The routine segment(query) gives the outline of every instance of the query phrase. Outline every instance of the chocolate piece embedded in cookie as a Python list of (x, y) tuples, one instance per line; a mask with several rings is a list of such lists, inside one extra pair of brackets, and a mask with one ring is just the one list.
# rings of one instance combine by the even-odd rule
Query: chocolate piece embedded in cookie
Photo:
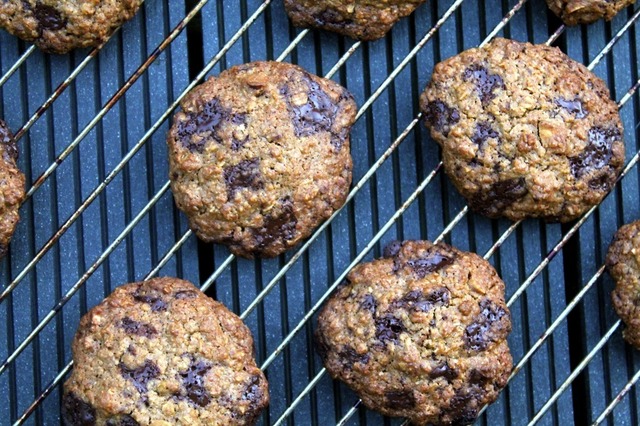
[(13, 135), (5, 123), (0, 119), (0, 189), (2, 202), (0, 202), (0, 257), (5, 256), (8, 250), (9, 244), (16, 227), (19, 220), (19, 208), (25, 196), (25, 175), (17, 168), (18, 150), (17, 145)]
[(384, 36), (398, 20), (411, 14), (424, 0), (388, 0), (384, 1), (374, 0), (285, 0), (285, 8), (294, 25), (301, 27), (315, 27), (345, 35), (360, 40), (374, 40)]
[(635, 222), (622, 226), (616, 233), (609, 247), (606, 259), (607, 268), (615, 283), (615, 288), (611, 295), (614, 309), (626, 326), (623, 336), (626, 341), (640, 350), (640, 311), (638, 307), (640, 303), (640, 220)]
[(352, 179), (352, 161), (349, 149), (349, 133), (356, 116), (356, 106), (351, 94), (335, 82), (312, 75), (295, 65), (272, 62), (255, 62), (231, 68), (194, 89), (181, 103), (182, 111), (177, 113), (168, 136), (171, 187), (178, 207), (188, 216), (191, 228), (202, 240), (226, 244), (234, 254), (246, 257), (260, 256), (273, 257), (287, 250), (311, 234), (316, 227), (344, 203)]
[(60, 53), (65, 53), (76, 48), (96, 46), (108, 38), (115, 29), (134, 16), (143, 0), (96, 0), (91, 2), (76, 0), (65, 1), (41, 0), (5, 0), (0, 3), (0, 26), (10, 33), (24, 40), (33, 42), (41, 49), (47, 52)]
[(407, 417), (416, 424), (450, 425), (472, 423), (484, 405), (496, 400), (499, 390), (505, 386), (512, 367), (512, 360), (506, 340), (511, 330), (510, 315), (504, 300), (504, 284), (490, 264), (475, 254), (463, 252), (445, 244), (433, 244), (427, 241), (407, 241), (402, 243), (394, 242), (384, 250), (385, 257), (356, 266), (348, 275), (347, 282), (328, 301), (320, 313), (315, 335), (319, 354), (332, 377), (342, 380), (357, 393), (366, 406), (387, 415)]
[(620, 11), (635, 2), (635, 0), (546, 0), (548, 6), (554, 14), (556, 14), (565, 24), (569, 25), (588, 24), (603, 18), (609, 21)]
[(62, 414), (66, 426), (101, 425), (125, 426), (143, 424), (179, 424), (210, 425), (215, 424), (252, 425), (269, 402), (268, 383), (253, 359), (253, 340), (249, 330), (236, 315), (202, 293), (189, 282), (173, 278), (160, 278), (121, 286), (82, 318), (73, 343), (74, 370), (64, 386)]
[(445, 171), (458, 190), (467, 200), (471, 209), (492, 218), (504, 217), (515, 220), (531, 217), (564, 222), (576, 219), (591, 207), (599, 203), (610, 190), (623, 166), (625, 154), (623, 131), (616, 103), (611, 100), (605, 83), (585, 67), (566, 56), (559, 49), (498, 38), (481, 48), (471, 49), (438, 64), (420, 100), (425, 122), (434, 140), (441, 146)]

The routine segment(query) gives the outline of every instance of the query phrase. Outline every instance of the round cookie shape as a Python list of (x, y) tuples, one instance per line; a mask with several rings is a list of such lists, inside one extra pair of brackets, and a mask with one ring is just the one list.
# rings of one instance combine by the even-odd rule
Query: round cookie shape
[(13, 234), (19, 220), (19, 208), (25, 196), (25, 176), (18, 168), (16, 163), (18, 158), (19, 153), (16, 142), (12, 133), (4, 122), (0, 119), (0, 193), (1, 197), (0, 206), (0, 258), (6, 255)]
[(254, 425), (260, 413), (269, 403), (268, 383), (253, 359), (253, 340), (249, 330), (238, 317), (221, 304), (206, 296), (189, 282), (173, 278), (159, 278), (121, 286), (82, 318), (72, 345), (74, 368), (64, 387), (62, 414), (66, 426), (199, 425), (225, 424), (230, 425)]
[(384, 36), (398, 20), (411, 14), (424, 0), (325, 0), (285, 0), (285, 8), (294, 25), (300, 27), (312, 27), (319, 28), (345, 35), (358, 40), (375, 40)]
[(606, 259), (606, 266), (615, 283), (615, 288), (611, 295), (614, 309), (626, 326), (623, 335), (625, 340), (639, 350), (640, 348), (640, 301), (640, 220), (635, 222), (622, 226), (616, 233), (609, 247)]
[(273, 257), (296, 245), (345, 202), (352, 177), (352, 162), (349, 143), (349, 133), (356, 116), (356, 105), (350, 93), (338, 83), (312, 75), (296, 65), (273, 62), (254, 62), (229, 69), (192, 90), (181, 102), (182, 110), (175, 115), (167, 140), (169, 152), (171, 186), (177, 206), (188, 216), (191, 228), (201, 240), (226, 244), (234, 254), (246, 257)]
[(483, 405), (494, 402), (500, 389), (505, 386), (512, 367), (512, 360), (506, 340), (511, 330), (510, 314), (504, 300), (504, 284), (490, 264), (475, 254), (461, 251), (445, 244), (433, 244), (427, 241), (393, 242), (385, 248), (383, 258), (356, 266), (349, 274), (346, 282), (326, 304), (319, 315), (315, 334), (317, 348), (325, 366), (334, 379), (340, 379), (356, 392), (366, 406), (387, 415), (407, 417), (416, 424), (448, 425), (473, 423)]
[(618, 13), (623, 9), (636, 2), (633, 0), (546, 0), (547, 4), (551, 11), (561, 19), (567, 25), (589, 24), (603, 18), (609, 21)]
[(504, 217), (515, 220), (531, 217), (563, 222), (575, 219), (591, 207), (599, 203), (610, 190), (623, 166), (625, 154), (623, 131), (616, 104), (611, 100), (605, 83), (589, 71), (556, 48), (496, 38), (484, 47), (471, 49), (436, 65), (432, 78), (420, 99), (421, 110), (432, 136), (441, 147), (445, 171), (473, 210), (491, 218)]
[(99, 45), (111, 35), (113, 31), (135, 15), (143, 0), (72, 0), (68, 1), (46, 0), (5, 0), (0, 3), (0, 26), (10, 33), (24, 40), (32, 42), (45, 52), (57, 53), (62, 54), (74, 49)]

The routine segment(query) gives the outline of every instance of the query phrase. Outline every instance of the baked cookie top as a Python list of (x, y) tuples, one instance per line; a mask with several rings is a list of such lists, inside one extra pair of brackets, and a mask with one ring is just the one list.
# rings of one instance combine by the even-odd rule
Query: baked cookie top
[(335, 82), (312, 75), (296, 65), (273, 62), (254, 62), (229, 69), (192, 90), (181, 103), (182, 110), (175, 115), (168, 137), (171, 186), (177, 205), (188, 217), (191, 228), (202, 240), (226, 244), (234, 254), (246, 257), (260, 256), (271, 257), (278, 255), (308, 236), (316, 227), (344, 203), (352, 178), (352, 162), (349, 143), (349, 133), (356, 116), (356, 105), (350, 93)]
[(134, 16), (143, 0), (71, 0), (67, 1), (47, 0), (5, 0), (0, 3), (0, 26), (10, 33), (24, 40), (34, 42), (42, 51), (57, 53), (65, 53), (73, 49), (98, 45), (109, 37), (115, 29)]
[(640, 303), (640, 220), (635, 222), (622, 226), (616, 233), (607, 253), (606, 262), (608, 270), (615, 282), (615, 288), (611, 295), (614, 309), (626, 325), (623, 335), (626, 341), (640, 350)]
[(424, 0), (297, 0), (285, 0), (285, 8), (294, 25), (302, 27), (313, 27), (335, 32), (360, 40), (374, 40), (384, 36), (398, 20), (411, 14)]
[(621, 10), (634, 3), (636, 0), (545, 0), (552, 12), (562, 19), (565, 24), (569, 25), (588, 24), (603, 18), (609, 21)]
[(589, 71), (556, 48), (496, 38), (484, 47), (471, 49), (437, 64), (431, 79), (420, 100), (425, 122), (435, 140), (442, 148), (442, 156), (446, 172), (472, 209), (489, 217), (506, 217), (513, 220), (535, 217), (564, 222), (574, 219), (601, 201), (611, 188), (623, 165), (625, 154), (623, 131), (616, 103), (611, 100), (605, 83)]
[(253, 359), (253, 341), (250, 332), (240, 319), (221, 304), (206, 296), (189, 282), (173, 278), (159, 278), (148, 281), (129, 284), (119, 287), (101, 303), (92, 309), (82, 318), (72, 346), (74, 366), (71, 376), (64, 385), (63, 418), (67, 425), (152, 425), (156, 426), (225, 424), (252, 425), (269, 401), (267, 381)]
[(19, 208), (25, 196), (25, 177), (16, 164), (19, 154), (16, 142), (12, 133), (4, 122), (0, 119), (0, 193), (1, 197), (0, 202), (0, 257), (6, 256), (10, 242), (16, 226), (19, 220)]
[(317, 349), (332, 377), (342, 380), (357, 393), (366, 406), (387, 415), (407, 417), (417, 424), (467, 424), (473, 422), (484, 405), (495, 400), (500, 389), (505, 386), (513, 362), (505, 339), (511, 330), (510, 314), (504, 300), (504, 284), (490, 264), (475, 254), (463, 252), (445, 244), (433, 244), (427, 241), (392, 242), (384, 251), (384, 258), (356, 266), (349, 274), (346, 282), (326, 304), (319, 315), (316, 333)]

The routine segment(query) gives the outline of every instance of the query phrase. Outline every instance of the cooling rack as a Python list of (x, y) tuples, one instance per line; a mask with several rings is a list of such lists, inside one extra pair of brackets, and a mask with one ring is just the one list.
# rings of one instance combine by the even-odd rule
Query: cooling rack
[[(618, 226), (640, 218), (638, 158), (640, 154), (639, 134), (638, 6), (621, 12), (611, 23), (598, 22), (587, 27), (566, 28), (548, 12), (543, 0), (430, 0), (380, 41), (360, 43), (331, 34), (291, 28), (280, 0), (190, 1), (146, 0), (139, 14), (101, 47), (61, 56), (48, 56), (0, 32), (0, 115), (15, 129), (21, 153), (20, 166), (27, 176), (27, 195), (9, 255), (0, 266), (0, 424), (58, 424), (62, 384), (71, 368), (70, 344), (81, 315), (118, 285), (158, 275), (175, 275), (191, 280), (242, 317), (255, 335), (257, 360), (269, 378), (272, 403), (261, 419), (263, 424), (403, 424), (403, 419), (385, 419), (364, 408), (352, 391), (330, 380), (314, 352), (311, 339), (316, 311), (356, 263), (378, 257), (385, 243), (394, 239), (427, 239), (447, 242), (485, 256), (505, 279), (514, 328), (509, 340), (516, 367), (498, 401), (486, 409), (477, 424), (639, 424), (639, 399), (634, 386), (640, 376), (639, 356), (621, 340), (619, 323), (608, 300), (612, 284), (602, 265), (608, 243)], [(266, 59), (290, 61), (342, 83), (353, 93), (360, 107), (352, 135), (355, 183), (344, 208), (334, 214), (305, 243), (280, 258), (268, 260), (237, 259), (223, 248), (199, 243), (173, 205), (169, 189), (165, 142), (168, 121), (182, 96), (205, 78), (238, 63)], [(436, 63), (463, 50), (485, 43), (496, 35), (554, 45), (586, 65), (607, 82), (624, 122), (627, 157), (624, 171), (608, 198), (578, 221), (566, 225), (523, 222), (491, 221), (471, 213), (443, 174), (438, 149), (420, 123), (418, 99)]]

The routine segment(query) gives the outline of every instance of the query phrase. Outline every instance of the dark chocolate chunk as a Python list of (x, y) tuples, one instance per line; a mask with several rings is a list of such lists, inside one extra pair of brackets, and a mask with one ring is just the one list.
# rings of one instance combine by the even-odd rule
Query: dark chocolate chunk
[(368, 311), (372, 313), (373, 314), (375, 314), (377, 307), (377, 302), (374, 296), (370, 294), (366, 294), (363, 299), (362, 304), (361, 302), (360, 308)]
[(452, 264), (456, 258), (456, 254), (445, 251), (442, 247), (436, 246), (431, 246), (422, 257), (410, 259), (405, 262), (405, 265), (412, 269), (418, 278), (423, 278), (429, 274), (436, 272)]
[(56, 31), (65, 27), (67, 22), (55, 8), (38, 2), (32, 10), (33, 14), (39, 25), (39, 30), (41, 33), (46, 30), (51, 31)]
[(580, 119), (585, 118), (588, 114), (584, 108), (582, 103), (579, 97), (575, 97), (572, 101), (561, 97), (555, 99), (555, 103), (559, 106), (575, 116), (576, 118)]
[(344, 346), (342, 350), (338, 354), (339, 357), (342, 363), (345, 368), (351, 369), (355, 363), (367, 364), (370, 360), (370, 356), (368, 353), (360, 354), (354, 350), (351, 346)]
[[(211, 139), (219, 143), (223, 142), (219, 132), (223, 123), (230, 123), (234, 125), (240, 125), (244, 123), (246, 119), (246, 114), (234, 113), (230, 109), (223, 106), (219, 99), (213, 98), (202, 106), (199, 111), (187, 114), (187, 118), (178, 122), (177, 133), (178, 138), (181, 144), (192, 152), (197, 152), (202, 153), (207, 142)], [(197, 138), (192, 137), (197, 134)]]
[(179, 373), (179, 377), (182, 383), (185, 395), (178, 395), (182, 398), (186, 398), (194, 404), (203, 407), (207, 406), (211, 401), (211, 396), (204, 386), (204, 377), (206, 374), (212, 367), (210, 363), (202, 361), (197, 361), (192, 357), (189, 367), (186, 370)]
[(453, 125), (459, 122), (460, 118), (458, 110), (448, 106), (443, 102), (439, 100), (435, 100), (427, 105), (424, 112), (425, 116), (425, 122), (428, 127), (432, 128), (441, 133), (446, 137), (449, 133)]
[(189, 290), (182, 290), (175, 293), (175, 298), (178, 299), (193, 299), (197, 297), (197, 293), (195, 291)]
[(466, 388), (458, 389), (455, 394), (451, 399), (448, 408), (441, 413), (441, 417), (447, 417), (447, 424), (465, 426), (474, 423), (477, 418), (479, 409), (479, 404), (482, 398), (482, 390), (475, 385)]
[(390, 314), (386, 314), (382, 316), (375, 318), (375, 322), (376, 330), (375, 329), (376, 338), (383, 343), (389, 342), (394, 343), (398, 343), (398, 338), (401, 333), (407, 331), (402, 320)]
[(139, 393), (144, 394), (148, 391), (148, 382), (151, 380), (156, 378), (161, 373), (158, 367), (152, 360), (146, 360), (142, 366), (130, 368), (121, 362), (119, 364), (119, 368), (121, 373), (124, 378), (130, 380), (138, 391)]
[(458, 373), (449, 366), (448, 362), (445, 361), (433, 368), (429, 374), (430, 378), (435, 379), (442, 377), (449, 382), (458, 377)]
[(386, 245), (383, 250), (383, 257), (386, 258), (391, 258), (396, 256), (400, 251), (402, 247), (402, 242), (397, 240), (393, 240)]
[(297, 219), (293, 210), (293, 204), (290, 198), (286, 196), (281, 202), (280, 212), (274, 215), (268, 214), (264, 219), (262, 228), (256, 228), (252, 231), (257, 242), (258, 247), (262, 249), (270, 245), (279, 240), (287, 241), (293, 239), (296, 234)]
[(426, 294), (419, 290), (410, 291), (401, 298), (391, 303), (391, 309), (402, 309), (425, 312), (439, 306), (448, 306), (450, 298), (450, 293), (448, 289), (444, 287), (441, 287), (430, 291)]
[(10, 160), (17, 161), (19, 155), (17, 145), (13, 134), (2, 120), (0, 120), (0, 144), (4, 147), (3, 156), (5, 160), (11, 162)]
[(508, 325), (503, 323), (503, 318), (508, 321), (508, 317), (507, 313), (503, 307), (496, 304), (492, 301), (488, 299), (483, 299), (479, 304), (481, 311), (473, 320), (471, 324), (466, 327), (464, 337), (466, 347), (471, 350), (476, 351), (482, 351), (486, 350), (489, 344), (503, 337), (508, 330)]
[(588, 183), (589, 187), (592, 189), (600, 191), (608, 192), (613, 185), (615, 181), (615, 177), (607, 173), (605, 173), (600, 176), (591, 179)]
[(499, 75), (490, 73), (487, 68), (479, 64), (473, 64), (464, 71), (463, 76), (464, 81), (473, 81), (476, 86), (476, 91), (480, 99), (483, 106), (486, 106), (496, 96), (495, 89), (504, 88), (504, 84), (503, 80)]
[(474, 143), (480, 147), (482, 147), (487, 140), (491, 138), (495, 139), (499, 139), (499, 133), (491, 127), (491, 124), (485, 121), (476, 123), (476, 128), (473, 135), (471, 139)]
[(150, 290), (147, 292), (143, 292), (142, 285), (138, 287), (133, 295), (134, 300), (151, 305), (152, 312), (167, 311), (167, 306), (166, 302), (162, 299), (161, 295), (157, 294), (154, 290)]
[(508, 207), (516, 201), (527, 195), (528, 191), (525, 184), (525, 179), (523, 177), (499, 181), (492, 185), (490, 189), (485, 192), (481, 191), (477, 193), (469, 199), (469, 206), (475, 211), (490, 217), (498, 217), (504, 209)]
[(404, 390), (400, 390), (392, 391), (385, 392), (385, 406), (392, 409), (410, 409), (414, 408), (416, 404), (416, 400), (412, 390)]
[(139, 424), (134, 418), (129, 415), (125, 415), (117, 418), (112, 418), (108, 420), (107, 421), (106, 425), (109, 426), (139, 426)]
[(231, 147), (233, 151), (239, 151), (249, 140), (248, 136), (241, 140), (240, 140), (235, 137), (234, 136), (231, 142)]
[(315, 26), (321, 27), (325, 25), (338, 26), (342, 27), (350, 25), (354, 22), (349, 19), (345, 19), (344, 15), (331, 8), (326, 8), (320, 12), (313, 15), (313, 17), (316, 23)]
[(259, 158), (254, 158), (249, 160), (244, 160), (233, 166), (228, 166), (224, 168), (224, 178), (227, 188), (227, 192), (228, 200), (231, 200), (236, 192), (244, 188), (252, 190), (257, 190), (263, 188), (263, 182), (261, 178), (261, 174), (259, 168)]
[(575, 157), (569, 158), (572, 174), (578, 179), (591, 171), (600, 169), (608, 165), (613, 155), (612, 150), (613, 144), (621, 138), (621, 133), (617, 127), (610, 128), (594, 127), (588, 132), (588, 143), (583, 152)]
[(474, 368), (469, 371), (468, 378), (469, 383), (472, 384), (483, 386), (490, 382), (490, 379), (487, 377), (480, 371)]
[[(339, 104), (333, 101), (330, 97), (312, 77), (308, 73), (304, 73), (301, 79), (307, 87), (306, 93), (307, 97), (306, 103), (299, 105), (295, 105), (291, 103), (292, 95), (289, 85), (285, 85), (280, 89), (280, 93), (284, 96), (294, 128), (294, 134), (298, 137), (310, 136), (322, 132), (331, 132), (331, 143), (338, 152), (348, 137), (348, 130), (344, 129), (337, 133), (333, 128), (333, 123), (339, 111)], [(351, 97), (350, 93), (346, 92), (346, 97)]]
[(149, 324), (141, 323), (131, 319), (130, 317), (124, 317), (120, 323), (120, 327), (124, 329), (126, 333), (144, 337), (152, 337), (157, 334), (157, 330), (153, 326)]
[(94, 407), (77, 397), (73, 392), (69, 392), (63, 396), (62, 410), (62, 415), (65, 425), (70, 426), (92, 426), (96, 424), (96, 411)]

